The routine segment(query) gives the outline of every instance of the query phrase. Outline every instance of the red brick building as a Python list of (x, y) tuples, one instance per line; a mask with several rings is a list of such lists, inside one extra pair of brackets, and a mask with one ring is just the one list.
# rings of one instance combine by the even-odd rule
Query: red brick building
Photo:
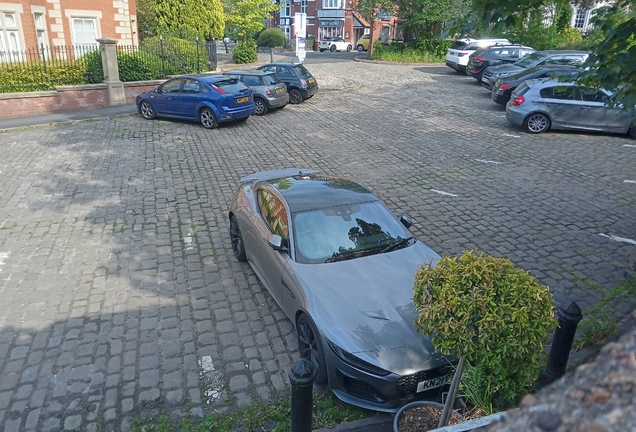
[(42, 44), (50, 46), (55, 45), (82, 45), (97, 46), (95, 39), (102, 37), (111, 37), (119, 40), (126, 45), (138, 45), (136, 19), (136, 0), (0, 0), (0, 60), (9, 53), (34, 48)]
[[(354, 11), (356, 0), (279, 0), (283, 8), (271, 17), (269, 27), (280, 27), (290, 40), (296, 36), (293, 27), (294, 13), (307, 13), (307, 37), (313, 36), (317, 42), (326, 37), (342, 37), (351, 43), (355, 49), (358, 40), (365, 34), (370, 32), (370, 25)], [(378, 16), (378, 20), (374, 22), (374, 39), (381, 39), (381, 36), (388, 39), (399, 38), (397, 28), (397, 18), (388, 13), (380, 12)]]

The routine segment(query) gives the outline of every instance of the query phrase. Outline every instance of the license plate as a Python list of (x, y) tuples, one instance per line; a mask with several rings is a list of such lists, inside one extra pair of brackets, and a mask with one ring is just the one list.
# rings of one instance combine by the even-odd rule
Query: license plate
[(315, 81), (315, 79), (313, 78), (309, 78), (308, 82), (310, 83), (314, 83)]
[(499, 88), (500, 84), (499, 82), (496, 82), (494, 86), (495, 88)]
[(446, 384), (453, 375), (447, 375), (443, 376), (424, 381), (418, 382), (416, 391), (419, 393), (428, 390), (440, 387)]
[(455, 55), (455, 52), (451, 51), (450, 50), (450, 55)]
[(284, 89), (282, 88), (277, 88), (276, 91), (276, 93), (280, 93), (284, 92)]
[(474, 66), (470, 65), (468, 65), (467, 68), (471, 70), (474, 69)]
[(243, 103), (248, 101), (250, 99), (247, 97), (243, 97), (241, 98), (237, 98), (236, 101), (238, 103)]

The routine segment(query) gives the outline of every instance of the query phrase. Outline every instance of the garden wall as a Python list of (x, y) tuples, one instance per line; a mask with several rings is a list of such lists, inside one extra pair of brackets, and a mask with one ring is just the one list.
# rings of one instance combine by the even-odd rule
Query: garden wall
[[(55, 113), (66, 111), (82, 109), (89, 109), (109, 106), (107, 83), (98, 84), (92, 84), (69, 86), (59, 86), (53, 91), (46, 91), (23, 93), (0, 93), (0, 119), (7, 119)], [(126, 103), (134, 103), (136, 96), (141, 93), (154, 88), (165, 80), (156, 80), (154, 81), (128, 82), (124, 83), (124, 88)]]

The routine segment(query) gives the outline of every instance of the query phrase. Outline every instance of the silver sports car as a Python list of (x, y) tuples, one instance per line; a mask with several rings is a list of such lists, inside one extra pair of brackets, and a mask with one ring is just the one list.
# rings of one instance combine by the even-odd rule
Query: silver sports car
[(243, 178), (229, 213), (232, 248), (236, 258), (249, 263), (263, 284), (296, 327), (301, 356), (312, 361), (318, 368), (316, 383), (326, 383), (341, 400), (359, 406), (380, 411), (394, 412), (407, 402), (416, 399), (435, 398), (451, 372), (451, 362), (434, 349), (428, 337), (418, 333), (413, 324), (416, 314), (412, 300), (414, 276), (419, 264), (440, 258), (436, 253), (408, 231), (412, 221), (405, 215), (399, 219), (369, 190), (352, 181), (319, 175), (313, 170), (291, 168), (257, 173)]

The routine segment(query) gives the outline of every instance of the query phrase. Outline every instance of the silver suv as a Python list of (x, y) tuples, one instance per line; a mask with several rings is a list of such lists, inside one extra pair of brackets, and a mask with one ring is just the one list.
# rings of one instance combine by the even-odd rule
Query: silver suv
[(286, 85), (282, 82), (274, 72), (268, 72), (260, 70), (234, 70), (223, 73), (223, 75), (238, 79), (253, 90), (253, 93), (256, 115), (264, 115), (271, 109), (285, 107), (289, 102), (289, 96)]
[(634, 113), (619, 107), (615, 107), (610, 104), (611, 92), (603, 89), (594, 89), (583, 87), (573, 82), (561, 82), (556, 79), (529, 79), (519, 86), (512, 94), (506, 106), (506, 118), (512, 123), (523, 127), (530, 133), (537, 134), (552, 129), (599, 131), (624, 134), (629, 133), (632, 138), (636, 139), (636, 125)]

